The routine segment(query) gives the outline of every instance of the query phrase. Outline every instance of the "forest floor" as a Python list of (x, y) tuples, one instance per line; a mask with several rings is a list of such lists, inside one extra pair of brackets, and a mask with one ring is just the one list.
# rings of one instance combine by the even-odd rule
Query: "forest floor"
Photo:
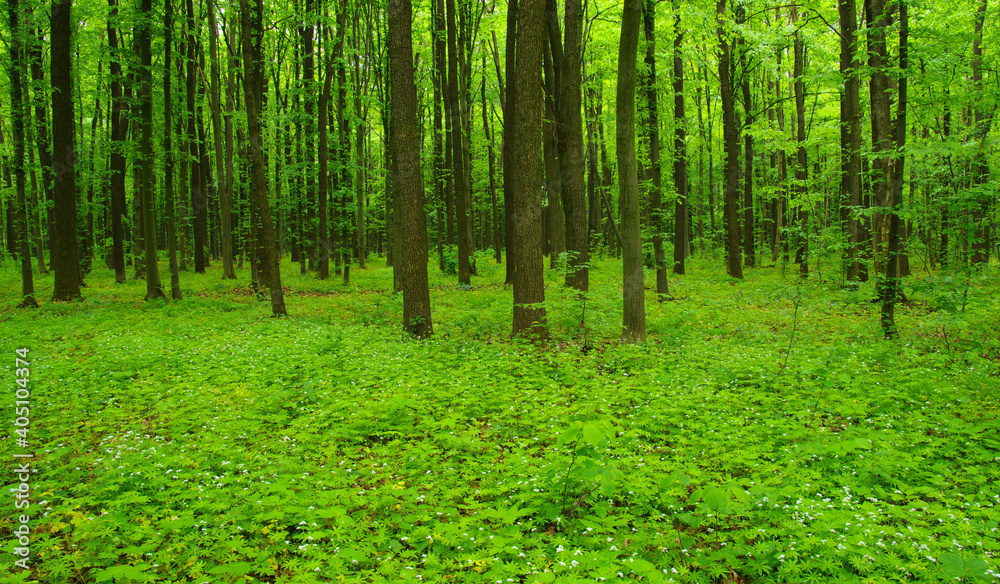
[[(656, 303), (647, 270), (648, 344), (620, 345), (620, 262), (597, 258), (586, 304), (562, 288), (558, 269), (547, 273), (547, 305), (552, 341), (540, 345), (510, 340), (512, 291), (502, 285), (504, 270), (484, 255), (470, 289), (431, 269), (434, 338), (418, 342), (401, 336), (401, 296), (390, 294), (392, 271), (374, 256), (368, 270), (353, 269), (351, 286), (298, 275), (297, 265), (283, 264), (289, 318), (276, 319), (248, 290), (246, 268), (238, 281), (222, 281), (217, 263), (205, 275), (182, 273), (183, 302), (144, 302), (145, 282), (117, 285), (104, 267), (90, 274), (81, 303), (51, 303), (52, 275), (36, 277), (40, 309), (19, 310), (19, 269), (12, 261), (0, 266), (0, 354), (4, 359), (6, 425), (0, 455), (17, 467), (16, 453), (32, 452), (29, 488), (10, 471), (0, 528), (10, 569), (21, 513), (30, 515), (30, 570), (5, 571), (2, 582), (88, 583), (95, 582), (589, 582), (624, 578), (653, 582), (883, 582), (1000, 581), (1000, 283), (996, 263), (981, 275), (921, 273), (906, 279), (907, 303), (897, 307), (898, 340), (883, 341), (872, 283), (844, 290), (835, 274), (800, 282), (792, 265), (750, 269), (742, 283), (721, 275), (721, 259), (690, 261), (688, 275), (671, 277), (672, 301)], [(15, 418), (17, 378), (28, 378), (30, 425)], [(17, 489), (29, 489), (29, 511), (14, 510)], [(15, 365), (16, 349), (27, 349), (25, 365)]]

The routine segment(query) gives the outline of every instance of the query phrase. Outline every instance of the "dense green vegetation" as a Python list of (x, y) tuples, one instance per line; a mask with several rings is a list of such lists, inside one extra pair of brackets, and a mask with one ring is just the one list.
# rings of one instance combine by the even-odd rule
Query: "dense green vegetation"
[[(481, 257), (475, 286), (463, 289), (433, 268), (430, 283), (436, 330), (432, 340), (412, 341), (399, 332), (402, 295), (391, 295), (392, 271), (378, 266), (356, 272), (349, 288), (301, 275), (286, 261), (283, 277), (290, 318), (274, 318), (243, 281), (221, 280), (219, 268), (185, 276), (183, 302), (142, 301), (143, 281), (113, 286), (112, 272), (99, 267), (80, 303), (45, 302), (35, 311), (17, 310), (19, 273), (10, 261), (0, 268), (0, 335), (9, 387), (16, 347), (30, 348), (31, 428), (28, 442), (39, 471), (32, 478), (32, 568), (3, 576), (4, 582), (590, 582), (623, 578), (654, 582), (889, 582), (996, 581), (1000, 576), (1000, 488), (998, 414), (1000, 399), (1000, 292), (994, 272), (962, 279), (926, 276), (906, 280), (909, 302), (898, 307), (899, 340), (883, 341), (872, 282), (850, 291), (816, 278), (802, 282), (791, 266), (749, 270), (743, 282), (720, 275), (714, 259), (695, 260), (670, 286), (676, 301), (657, 303), (647, 288), (648, 343), (621, 344), (620, 262), (596, 258), (586, 306), (564, 287), (558, 270), (545, 274), (551, 342), (538, 344), (509, 340), (511, 290), (503, 286), (503, 268)], [(10, 505), (0, 524), (9, 553), (14, 519)], [(38, 277), (39, 298), (48, 298), (52, 275)], [(11, 460), (12, 436), (4, 433), (2, 457)]]

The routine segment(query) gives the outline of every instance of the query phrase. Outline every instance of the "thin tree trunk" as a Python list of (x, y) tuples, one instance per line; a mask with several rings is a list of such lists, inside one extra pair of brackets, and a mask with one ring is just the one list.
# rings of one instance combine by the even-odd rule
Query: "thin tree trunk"
[[(984, 106), (985, 97), (979, 97), (975, 102), (973, 117), (974, 125), (972, 135), (979, 143), (978, 150), (975, 155), (972, 167), (972, 184), (980, 189), (988, 183), (990, 178), (990, 166), (987, 155), (986, 140), (990, 130), (996, 106), (987, 113)], [(971, 262), (975, 265), (984, 266), (988, 264), (991, 245), (991, 221), (989, 217), (990, 206), (995, 198), (995, 190), (993, 195), (988, 192), (976, 192), (976, 202), (972, 210), (972, 220), (976, 230), (972, 251)], [(975, 38), (973, 47), (972, 80), (974, 90), (981, 95), (984, 91), (982, 70), (983, 50), (982, 46), (987, 6), (987, 0), (981, 0), (975, 18)]]
[[(796, 261), (799, 265), (801, 277), (806, 278), (809, 272), (808, 261), (809, 209), (806, 199), (808, 191), (807, 185), (808, 173), (806, 144), (805, 115), (805, 94), (803, 73), (805, 57), (805, 48), (801, 36), (801, 32), (797, 31), (793, 42), (794, 52), (794, 91), (796, 107), (797, 151), (797, 160), (795, 174), (796, 183), (795, 187), (796, 198), (799, 202), (798, 220), (800, 232), (798, 250), (796, 254)], [(797, 20), (797, 13), (793, 7), (792, 14), (793, 25)]]
[(21, 12), (18, 0), (9, 0), (7, 5), (10, 36), (9, 45), (9, 72), (14, 156), (11, 165), (16, 187), (16, 234), (10, 233), (9, 228), (7, 236), (17, 240), (21, 266), (22, 298), (17, 307), (37, 307), (34, 288), (29, 240), (25, 190), (25, 140), (24, 123), (26, 112), (23, 102), (22, 42), (23, 30), (19, 23)]
[(176, 241), (177, 236), (175, 222), (175, 207), (173, 183), (173, 155), (172, 138), (174, 130), (172, 119), (172, 93), (171, 82), (173, 15), (172, 0), (165, 0), (164, 7), (164, 42), (165, 48), (164, 63), (165, 63), (163, 84), (164, 102), (164, 138), (163, 142), (165, 177), (165, 211), (167, 230), (167, 245), (171, 278), (171, 298), (175, 300), (183, 299), (179, 279), (179, 268)]
[[(754, 242), (755, 233), (754, 224), (753, 181), (754, 142), (752, 133), (748, 130), (744, 132), (743, 207), (742, 231), (744, 262), (747, 267), (755, 267), (755, 258), (756, 252)], [(745, 128), (749, 129), (753, 123), (752, 96), (750, 88), (751, 69), (748, 65), (746, 43), (745, 39), (741, 36), (739, 41), (742, 76), (741, 90), (744, 104)], [(741, 15), (741, 23), (745, 21), (745, 17)]]
[(126, 162), (124, 155), (128, 121), (125, 112), (127, 106), (124, 99), (121, 85), (122, 73), (119, 57), (118, 38), (116, 29), (111, 22), (118, 14), (118, 0), (109, 0), (110, 15), (107, 27), (110, 57), (111, 91), (112, 106), (111, 123), (110, 174), (112, 237), (113, 241), (112, 261), (116, 277), (116, 283), (126, 283), (126, 275), (124, 249), (124, 230), (122, 218), (125, 213), (126, 198), (125, 187)]
[(544, 69), (544, 112), (542, 132), (545, 179), (544, 186), (548, 203), (547, 216), (550, 268), (555, 268), (558, 264), (559, 255), (565, 251), (565, 220), (561, 203), (561, 179), (559, 171), (556, 119), (556, 109), (557, 75), (555, 71), (550, 43), (546, 41), (543, 61)]
[[(674, 238), (673, 273), (678, 274), (685, 274), (685, 258), (687, 254), (690, 237), (688, 220), (689, 212), (689, 195), (688, 166), (686, 144), (687, 140), (684, 89), (683, 56), (682, 50), (684, 33), (681, 25), (679, 0), (674, 0), (673, 88), (674, 98), (674, 157), (673, 180), (677, 197), (674, 207)], [(652, 23), (648, 27), (647, 36), (652, 36)], [(654, 175), (655, 181), (659, 162), (657, 157)], [(658, 291), (660, 286), (658, 273)], [(651, 59), (651, 54), (647, 59)]]
[(141, 116), (140, 121), (140, 141), (141, 189), (138, 194), (142, 199), (143, 223), (143, 234), (146, 270), (146, 300), (165, 298), (160, 278), (157, 254), (157, 241), (154, 199), (153, 148), (152, 141), (153, 123), (152, 60), (151, 47), (152, 5), (151, 0), (141, 0), (141, 11), (142, 17), (137, 32), (137, 36), (141, 66), (139, 90)]
[[(663, 241), (663, 235), (666, 230), (662, 197), (662, 172), (659, 153), (660, 143), (655, 53), (656, 49), (654, 28), (655, 6), (652, 0), (645, 0), (642, 4), (643, 30), (646, 43), (646, 50), (644, 60), (646, 65), (645, 96), (647, 120), (645, 124), (649, 139), (649, 174), (651, 181), (650, 195), (652, 238), (656, 276), (656, 286), (657, 298), (661, 301), (669, 297), (667, 271)], [(676, 238), (677, 226), (684, 223), (675, 220), (675, 239), (674, 270), (677, 270), (677, 249)], [(683, 191), (678, 188), (678, 198), (675, 207), (675, 216), (677, 207), (683, 207)], [(677, 77), (673, 79), (674, 105), (677, 106)], [(681, 247), (680, 269), (683, 274), (683, 248)], [(675, 157), (675, 187), (678, 177)], [(683, 245), (683, 227), (681, 227), (681, 241)], [(679, 131), (683, 134), (683, 128), (677, 127)], [(675, 21), (679, 20), (679, 11)]]
[(471, 283), (471, 273), (470, 258), (472, 250), (470, 207), (471, 197), (466, 173), (465, 156), (466, 149), (462, 118), (465, 115), (461, 80), (459, 76), (460, 57), (458, 47), (458, 33), (456, 23), (457, 18), (455, 0), (447, 0), (448, 62), (449, 68), (447, 90), (451, 104), (450, 115), (451, 122), (453, 179), (455, 188), (456, 227), (458, 232), (458, 283), (467, 285)]

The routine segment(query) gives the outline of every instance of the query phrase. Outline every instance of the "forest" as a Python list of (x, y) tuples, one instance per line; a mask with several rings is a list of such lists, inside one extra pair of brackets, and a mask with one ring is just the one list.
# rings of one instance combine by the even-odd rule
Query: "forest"
[(11, 462), (0, 528), (6, 556), (3, 583), (593, 582), (611, 580), (712, 583), (1000, 581), (1000, 239), (997, 235), (1000, 187), (1000, 13), (989, 0), (807, 0), (797, 4), (768, 0), (297, 0), (287, 5), (256, 0), (6, 0), (0, 34), (0, 280), (0, 359), (6, 359), (2, 457)]

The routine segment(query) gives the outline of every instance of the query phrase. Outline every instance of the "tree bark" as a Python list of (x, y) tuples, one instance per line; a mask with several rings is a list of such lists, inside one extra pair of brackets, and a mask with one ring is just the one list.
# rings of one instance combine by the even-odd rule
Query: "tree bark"
[(889, 214), (888, 255), (886, 269), (886, 283), (882, 298), (881, 317), (882, 328), (887, 339), (898, 337), (894, 316), (894, 308), (902, 289), (899, 271), (901, 235), (901, 222), (899, 213), (902, 202), (905, 157), (902, 152), (905, 144), (907, 109), (908, 27), (908, 13), (906, 0), (899, 2), (900, 29), (899, 36), (899, 65), (902, 75), (898, 83), (898, 104), (897, 115), (894, 126), (895, 134), (895, 147), (899, 152), (899, 157), (894, 160), (892, 166), (892, 184), (888, 200)]
[(124, 254), (124, 229), (122, 221), (126, 204), (125, 181), (126, 163), (124, 154), (128, 120), (125, 111), (127, 107), (124, 99), (121, 85), (122, 71), (119, 59), (117, 30), (111, 22), (118, 16), (118, 0), (109, 0), (110, 13), (107, 27), (110, 57), (111, 90), (112, 110), (110, 123), (111, 127), (110, 169), (112, 237), (113, 241), (112, 258), (116, 283), (126, 283), (126, 270)]
[(51, 79), (52, 85), (53, 147), (54, 198), (55, 202), (52, 265), (55, 275), (53, 301), (66, 301), (78, 299), (81, 295), (80, 286), (77, 232), (77, 203), (75, 183), (75, 157), (74, 109), (72, 87), (71, 0), (54, 0), (51, 5)]
[(260, 264), (264, 272), (261, 277), (269, 285), (272, 313), (276, 316), (287, 316), (281, 284), (280, 263), (277, 253), (268, 195), (260, 119), (264, 69), (261, 48), (264, 34), (262, 18), (263, 14), (263, 0), (255, 0), (252, 6), (249, 0), (240, 0), (239, 6), (241, 18), (245, 102), (248, 124), (247, 138), (249, 142), (251, 163), (250, 180), (258, 211), (257, 224), (258, 249), (263, 249), (263, 255)]
[(622, 340), (626, 342), (645, 342), (646, 332), (643, 262), (640, 228), (638, 173), (635, 140), (635, 107), (636, 63), (642, 13), (642, 0), (625, 0), (623, 11), (619, 49), (616, 103), (616, 149), (619, 177), (619, 195), (622, 214), (623, 282), (623, 323)]
[(329, 230), (329, 175), (328, 162), (329, 156), (328, 133), (328, 106), (331, 94), (332, 80), (332, 66), (328, 63), (324, 70), (324, 81), (318, 104), (319, 156), (319, 192), (318, 196), (319, 232), (319, 239), (320, 253), (317, 274), (319, 279), (324, 280), (329, 277), (330, 247)]
[(513, 334), (543, 338), (547, 337), (546, 312), (544, 305), (544, 259), (539, 245), (541, 241), (541, 192), (543, 181), (541, 143), (541, 123), (543, 102), (542, 69), (545, 29), (545, 0), (520, 0), (517, 10), (515, 39), (508, 38), (508, 47), (515, 47), (514, 66), (508, 70), (508, 79), (512, 82), (507, 89), (507, 102), (511, 116), (505, 120), (506, 129), (504, 161), (506, 182), (505, 189), (510, 192), (510, 206), (508, 210), (512, 228), (508, 233), (510, 245), (507, 260), (513, 264)]
[[(646, 43), (645, 61), (646, 67), (645, 97), (647, 118), (646, 125), (649, 138), (649, 170), (651, 181), (650, 195), (652, 238), (656, 276), (656, 286), (657, 298), (661, 301), (669, 297), (667, 271), (663, 241), (663, 235), (666, 230), (662, 197), (662, 172), (660, 158), (659, 112), (658, 107), (655, 53), (656, 49), (654, 28), (655, 6), (652, 0), (646, 0), (642, 3), (643, 30)], [(679, 207), (683, 208), (683, 185), (680, 185), (675, 211)], [(675, 114), (676, 116), (678, 80), (675, 75), (673, 82)], [(675, 239), (674, 270), (677, 274), (677, 250), (676, 240), (677, 226), (683, 222), (675, 222)], [(676, 188), (679, 176), (677, 172), (677, 160), (675, 151), (674, 179)], [(683, 137), (683, 128), (678, 125), (675, 129), (675, 149), (678, 130)], [(683, 243), (680, 258), (680, 273), (683, 273)], [(679, 12), (676, 12), (675, 24), (679, 22)], [(683, 242), (683, 231), (681, 231), (681, 241)], [(683, 102), (681, 102), (681, 112), (683, 112)]]
[(16, 190), (16, 235), (8, 231), (7, 236), (17, 240), (21, 266), (22, 298), (17, 307), (38, 307), (35, 297), (29, 242), (25, 189), (26, 185), (24, 164), (25, 152), (25, 141), (24, 122), (26, 113), (23, 102), (23, 77), (22, 46), (23, 30), (19, 23), (21, 12), (18, 0), (8, 0), (8, 11), (10, 36), (9, 47), (9, 66), (8, 70), (10, 82), (11, 110), (14, 155), (11, 164)]
[[(796, 107), (796, 138), (798, 143), (795, 176), (795, 186), (796, 198), (799, 203), (798, 220), (800, 232), (798, 249), (796, 255), (796, 261), (799, 265), (801, 277), (806, 278), (809, 272), (808, 261), (808, 254), (809, 216), (807, 196), (808, 164), (806, 147), (804, 74), (805, 48), (801, 36), (801, 32), (797, 31), (793, 42), (794, 62), (793, 66), (794, 84), (794, 91)], [(793, 23), (798, 19), (794, 7), (792, 13)]]
[[(755, 266), (755, 242), (753, 191), (754, 140), (751, 131), (744, 131), (743, 209), (742, 231), (744, 262), (747, 267)], [(750, 88), (751, 70), (748, 64), (745, 38), (741, 36), (739, 40), (741, 69), (742, 73), (741, 94), (742, 92), (745, 120), (745, 129), (749, 129), (754, 120), (752, 104), (752, 96)], [(741, 8), (739, 18), (741, 23), (745, 23), (745, 10)]]
[(544, 184), (548, 206), (547, 218), (548, 224), (550, 268), (555, 268), (558, 264), (558, 258), (565, 250), (565, 219), (561, 203), (561, 179), (559, 169), (556, 118), (557, 81), (558, 77), (553, 66), (553, 58), (550, 43), (546, 42), (543, 61), (544, 67), (544, 112), (542, 136), (543, 142), (543, 155), (545, 171), (545, 180)]
[(465, 161), (464, 131), (462, 119), (465, 114), (463, 110), (462, 85), (459, 75), (459, 54), (456, 5), (455, 0), (446, 0), (446, 13), (448, 45), (448, 76), (447, 93), (451, 106), (449, 114), (451, 125), (450, 129), (452, 152), (451, 160), (454, 189), (458, 251), (458, 283), (467, 285), (471, 284), (471, 269), (470, 258), (472, 251), (472, 242), (470, 208), (471, 199)]
[[(689, 194), (688, 165), (686, 144), (687, 138), (684, 90), (683, 55), (682, 50), (684, 33), (681, 26), (679, 1), (675, 0), (674, 5), (673, 85), (674, 101), (674, 158), (673, 179), (677, 197), (674, 207), (674, 238), (673, 273), (678, 274), (685, 274), (685, 260), (691, 238), (688, 220), (689, 214)], [(653, 33), (650, 25), (649, 34)]]
[(424, 201), (420, 155), (419, 127), (417, 120), (417, 103), (412, 50), (412, 6), (410, 0), (388, 0), (388, 36), (391, 100), (390, 146), (395, 174), (395, 193), (401, 218), (402, 256), (401, 260), (403, 295), (403, 330), (419, 338), (429, 337), (433, 332), (427, 268), (427, 240), (423, 205)]
[(153, 121), (152, 64), (151, 45), (152, 7), (151, 0), (141, 0), (140, 7), (142, 17), (137, 32), (141, 67), (140, 72), (139, 96), (141, 117), (140, 122), (140, 138), (141, 192), (136, 194), (142, 198), (144, 248), (146, 268), (146, 300), (166, 298), (161, 283), (157, 255), (157, 240), (154, 198), (153, 148), (152, 143)]
[(724, 29), (724, 22), (726, 10), (726, 0), (718, 0), (717, 6), (718, 16), (718, 28), (717, 33), (720, 46), (719, 66), (720, 90), (723, 112), (725, 162), (725, 181), (724, 214), (726, 235), (727, 273), (734, 278), (743, 278), (741, 258), (739, 212), (740, 203), (739, 174), (739, 130), (736, 126), (735, 108), (733, 90), (733, 68), (731, 60), (731, 47)]
[[(990, 178), (990, 166), (987, 154), (986, 139), (992, 124), (995, 108), (987, 113), (983, 104), (984, 96), (976, 99), (973, 116), (974, 124), (972, 135), (980, 144), (974, 158), (972, 169), (972, 184), (976, 190), (974, 206), (972, 210), (972, 220), (976, 231), (972, 248), (971, 263), (978, 266), (988, 265), (991, 245), (991, 233), (989, 215), (989, 209), (996, 196), (983, 191)], [(973, 89), (981, 96), (984, 92), (982, 71), (983, 49), (983, 33), (987, 8), (987, 0), (981, 0), (975, 18), (975, 38), (973, 46), (972, 75)]]
[(173, 12), (172, 0), (164, 0), (164, 43), (165, 47), (164, 60), (165, 65), (163, 82), (164, 106), (164, 130), (163, 143), (165, 176), (164, 183), (166, 230), (167, 246), (171, 279), (171, 298), (175, 300), (183, 299), (179, 279), (179, 268), (176, 243), (175, 208), (173, 181), (173, 151), (172, 138), (174, 129), (172, 121), (172, 112), (173, 108), (171, 78), (172, 54)]

